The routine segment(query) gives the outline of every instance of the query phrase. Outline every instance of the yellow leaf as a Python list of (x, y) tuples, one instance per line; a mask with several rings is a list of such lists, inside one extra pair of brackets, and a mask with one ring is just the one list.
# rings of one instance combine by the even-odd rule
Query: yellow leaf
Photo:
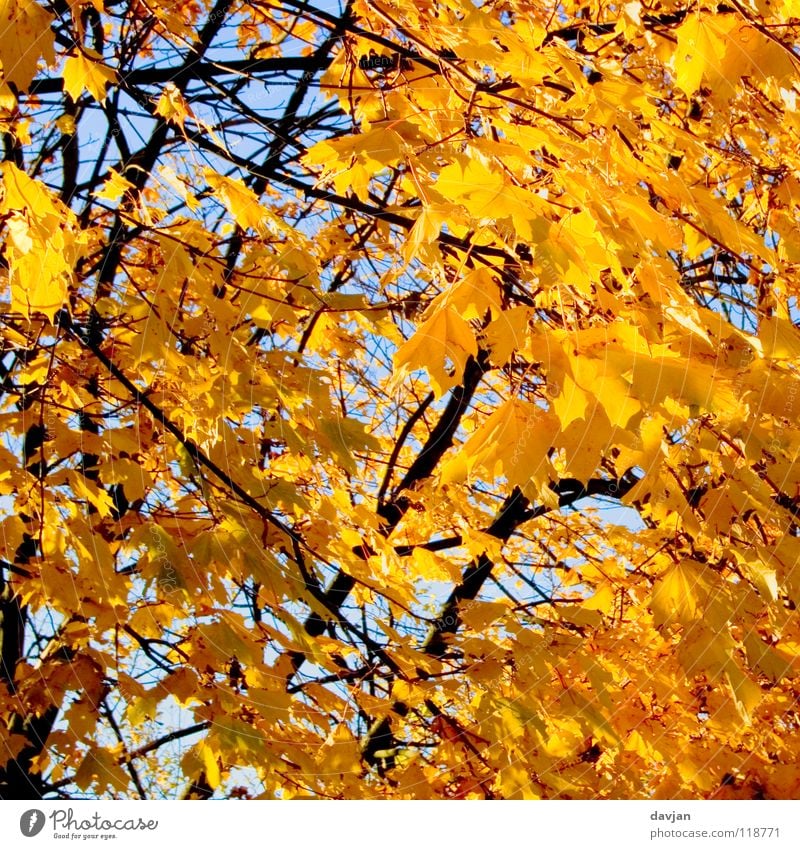
[(186, 576), (188, 571), (185, 561), (185, 556), (168, 532), (158, 524), (152, 523), (147, 528), (147, 532), (144, 538), (148, 549), (148, 567), (141, 572), (145, 578), (155, 578), (161, 593), (169, 596), (172, 602), (182, 595), (176, 591), (187, 592), (187, 585)]
[(3, 196), (0, 202), (0, 212), (12, 212), (7, 223), (9, 234), (6, 253), (11, 281), (12, 309), (27, 316), (37, 312), (45, 314), (51, 320), (64, 303), (74, 267), (85, 241), (83, 234), (75, 234), (73, 214), (56, 200), (38, 180), (33, 180), (10, 162), (0, 163), (0, 172), (3, 178)]
[(50, 193), (40, 181), (32, 179), (23, 171), (10, 162), (0, 162), (0, 173), (2, 177), (3, 197), (0, 207), (2, 211), (31, 209), (37, 216), (58, 215), (58, 210)]
[[(257, 727), (238, 719), (227, 716), (221, 716), (215, 720), (210, 738), (213, 734), (214, 743), (218, 743), (219, 750), (226, 762), (239, 756), (258, 759), (263, 758), (266, 750), (266, 741), (263, 733)], [(211, 744), (213, 740), (209, 739), (207, 745)]]
[(692, 95), (700, 86), (704, 73), (712, 72), (715, 76), (719, 74), (719, 70), (726, 50), (726, 44), (718, 30), (711, 21), (711, 15), (706, 16), (700, 10), (691, 12), (677, 30), (677, 46), (674, 59), (677, 85), (686, 95)]
[(419, 326), (413, 336), (397, 350), (394, 356), (394, 367), (397, 381), (407, 372), (424, 368), (428, 372), (434, 393), (438, 397), (460, 382), (469, 357), (477, 355), (477, 342), (469, 325), (449, 306), (444, 306)]
[(104, 748), (92, 748), (87, 754), (75, 773), (74, 782), (82, 791), (87, 791), (96, 780), (99, 788), (104, 789), (109, 785), (119, 792), (124, 792), (128, 789), (129, 777), (109, 750)]
[(361, 770), (361, 756), (358, 742), (348, 728), (341, 723), (329, 736), (320, 750), (317, 760), (318, 765), (321, 772), (339, 774), (346, 773), (359, 774)]
[(695, 561), (686, 560), (672, 566), (656, 581), (652, 594), (650, 604), (657, 627), (677, 623), (686, 624), (699, 619), (703, 616), (708, 590), (703, 574), (705, 567)]
[(77, 126), (74, 118), (72, 115), (62, 114), (55, 122), (57, 128), (65, 135), (71, 135), (75, 133)]
[(536, 784), (525, 768), (520, 765), (513, 763), (497, 773), (496, 785), (500, 791), (503, 799), (512, 800), (533, 800), (542, 798)]
[(42, 592), (55, 609), (69, 615), (80, 607), (81, 600), (78, 593), (75, 577), (71, 570), (65, 566), (58, 565), (49, 558), (42, 566), (40, 576)]
[(256, 194), (239, 179), (224, 176), (219, 174), (212, 169), (208, 168), (204, 170), (204, 176), (209, 185), (220, 198), (237, 223), (244, 229), (252, 228), (260, 231), (265, 215), (264, 210)]
[(114, 507), (114, 502), (107, 492), (99, 487), (93, 482), (78, 472), (70, 473), (70, 481), (77, 497), (87, 501), (96, 508), (101, 517), (105, 518), (109, 516), (112, 508)]
[(415, 548), (412, 554), (412, 558), (414, 566), (414, 575), (428, 582), (437, 581), (458, 581), (460, 577), (460, 569), (450, 559), (438, 556), (434, 553), (421, 548)]
[(115, 72), (103, 64), (101, 55), (88, 48), (84, 48), (66, 60), (63, 73), (64, 83), (64, 89), (75, 102), (84, 90), (88, 91), (94, 99), (101, 103), (105, 102), (106, 92), (106, 85), (114, 83), (116, 79)]
[(173, 82), (168, 82), (164, 88), (156, 106), (156, 112), (168, 120), (182, 127), (187, 118), (194, 118), (194, 115), (180, 91)]
[(136, 727), (148, 720), (156, 719), (158, 703), (162, 700), (163, 696), (157, 692), (153, 691), (149, 691), (146, 695), (133, 699), (128, 705), (126, 711), (126, 718), (129, 723)]
[(745, 562), (744, 567), (757, 590), (762, 597), (769, 601), (774, 602), (778, 600), (779, 589), (776, 570), (756, 557), (750, 558), (749, 556)]
[(731, 658), (726, 665), (725, 674), (734, 696), (734, 702), (740, 715), (745, 722), (750, 722), (753, 712), (760, 702), (763, 694), (760, 687), (748, 677), (735, 661)]
[(626, 738), (624, 746), (625, 750), (633, 752), (648, 762), (653, 761), (653, 749), (645, 740), (639, 732), (634, 729)]
[(68, 723), (70, 731), (73, 734), (79, 739), (86, 739), (95, 731), (99, 717), (97, 713), (88, 705), (83, 698), (74, 702), (71, 706), (64, 714), (64, 719)]
[(589, 598), (582, 605), (584, 609), (598, 611), (605, 614), (613, 612), (616, 602), (616, 595), (612, 587), (607, 584), (601, 587)]
[(491, 352), (491, 360), (493, 364), (500, 366), (506, 363), (514, 350), (524, 349), (528, 336), (528, 326), (533, 313), (529, 307), (519, 306), (505, 310), (488, 325), (484, 333), (486, 342)]
[(762, 318), (759, 324), (759, 339), (762, 344), (765, 356), (771, 359), (783, 359), (796, 360), (800, 355), (800, 332), (790, 320), (774, 316)]
[(751, 632), (743, 639), (749, 665), (760, 673), (767, 676), (774, 684), (790, 674), (797, 668), (797, 658), (772, 648), (764, 643), (755, 632)]
[(94, 193), (94, 196), (99, 199), (104, 199), (112, 201), (118, 201), (124, 194), (124, 193), (134, 187), (134, 184), (125, 178), (113, 168), (109, 168), (110, 175), (104, 184), (102, 189)]
[(201, 757), (207, 781), (210, 787), (214, 790), (219, 785), (221, 777), (218, 760), (216, 755), (205, 741), (199, 741), (197, 748)]
[(519, 238), (528, 241), (533, 239), (534, 231), (533, 222), (542, 216), (537, 211), (543, 201), (535, 194), (524, 190), (504, 178), (501, 170), (491, 171), (477, 160), (470, 160), (465, 168), (458, 161), (443, 168), (434, 187), (444, 198), (460, 202), (470, 213), (479, 218), (496, 219), (511, 218)]
[(2, 65), (4, 81), (14, 83), (20, 91), (27, 89), (37, 72), (38, 60), (43, 57), (48, 65), (54, 62), (54, 37), (51, 27), (54, 17), (33, 0), (0, 0), (0, 21), (2, 21), (2, 37), (0, 37), (0, 61)]
[(468, 320), (477, 319), (482, 321), (488, 310), (495, 319), (503, 313), (502, 307), (500, 289), (495, 278), (487, 268), (482, 266), (467, 273), (459, 283), (444, 293), (444, 297), (459, 313), (463, 318)]
[(306, 165), (325, 165), (326, 173), (336, 170), (343, 174), (354, 165), (364, 168), (365, 172), (370, 175), (377, 173), (384, 166), (395, 164), (404, 157), (405, 144), (404, 137), (414, 139), (419, 136), (416, 126), (404, 121), (373, 121), (364, 132), (337, 139), (320, 141), (308, 150), (303, 159)]
[[(571, 360), (574, 378), (581, 388), (598, 402), (613, 426), (625, 429), (634, 415), (641, 411), (641, 405), (634, 395), (631, 385), (615, 373), (614, 363), (610, 358), (600, 359), (585, 357), (578, 357)], [(562, 420), (562, 426), (566, 427), (567, 423)], [(565, 393), (567, 384), (565, 375)]]
[(552, 467), (547, 456), (559, 427), (554, 416), (535, 405), (512, 398), (495, 410), (463, 446), (458, 454), (446, 464), (442, 471), (442, 483), (458, 482), (478, 468), (484, 469), (491, 478), (501, 474), (505, 476), (511, 486), (525, 486), (531, 479), (541, 488), (547, 481)]
[(135, 501), (144, 497), (145, 492), (152, 486), (152, 476), (144, 470), (140, 464), (128, 459), (113, 459), (103, 468), (102, 475), (103, 482), (109, 484), (122, 484), (125, 497), (130, 501)]
[(37, 257), (36, 253), (32, 251), (22, 257), (17, 258), (13, 265), (12, 292), (12, 308), (26, 316), (39, 312), (47, 316), (52, 323), (56, 312), (64, 305), (67, 294), (67, 280), (63, 274), (63, 261), (51, 251)]
[(566, 372), (562, 377), (561, 390), (553, 403), (553, 408), (561, 423), (562, 429), (566, 429), (574, 420), (585, 419), (589, 406), (589, 397), (572, 379)]
[(352, 451), (357, 450), (375, 450), (380, 446), (375, 439), (365, 431), (363, 424), (349, 417), (336, 416), (331, 418), (325, 417), (318, 417), (315, 424), (318, 429), (316, 436), (317, 444), (331, 454), (341, 466), (353, 474), (357, 474), (357, 469)]
[(430, 204), (424, 206), (409, 233), (402, 250), (404, 258), (409, 262), (414, 258), (419, 256), (422, 250), (426, 250), (426, 257), (430, 245), (436, 241), (440, 234), (443, 222), (449, 217), (451, 208), (449, 204)]
[(466, 607), (461, 611), (461, 618), (468, 627), (477, 632), (482, 632), (493, 622), (509, 611), (508, 605), (502, 602), (484, 602), (474, 601), (464, 606)]

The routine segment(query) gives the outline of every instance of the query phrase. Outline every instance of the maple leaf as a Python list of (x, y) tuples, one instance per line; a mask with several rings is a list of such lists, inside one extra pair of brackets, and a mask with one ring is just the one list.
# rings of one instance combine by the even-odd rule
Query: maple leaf
[(323, 13), (311, 3), (151, 4), (120, 17), (116, 5), (72, 0), (55, 12), (30, 0), (4, 0), (1, 13), (0, 326), (0, 796), (232, 798), (795, 798), (800, 784), (792, 711), (800, 662), (800, 536), (800, 381), (798, 195), (797, 3), (792, 0), (665, 8), (633, 2), (493, 3), (364, 3)]
[(168, 83), (165, 87), (159, 100), (156, 106), (156, 112), (168, 120), (182, 126), (187, 118), (193, 118), (194, 116), (184, 97), (173, 83)]
[(63, 69), (64, 89), (75, 102), (84, 90), (88, 91), (94, 99), (101, 103), (105, 102), (107, 85), (115, 83), (116, 73), (104, 64), (101, 56), (89, 48), (83, 48), (67, 59)]
[(469, 357), (477, 356), (477, 341), (468, 323), (449, 306), (438, 309), (416, 329), (414, 335), (397, 350), (394, 356), (395, 373), (398, 377), (407, 371), (425, 368), (428, 372), (434, 392), (439, 396), (459, 383)]
[(2, 65), (2, 80), (13, 83), (20, 90), (27, 89), (36, 75), (39, 61), (42, 57), (47, 64), (52, 64), (55, 58), (54, 49), (54, 36), (50, 26), (53, 21), (53, 16), (33, 0), (3, 0), (0, 4), (0, 18), (3, 22), (3, 36), (0, 42), (0, 61)]

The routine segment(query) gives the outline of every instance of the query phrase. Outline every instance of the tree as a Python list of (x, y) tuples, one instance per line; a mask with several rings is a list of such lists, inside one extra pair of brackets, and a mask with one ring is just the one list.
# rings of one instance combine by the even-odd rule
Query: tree
[(350, 0), (338, 10), (298, 0), (189, 2), (6, 0), (2, 38), (2, 305), (0, 493), (0, 798), (121, 797), (784, 798), (798, 794), (800, 536), (798, 238), (800, 8), (791, 0), (628, 4)]

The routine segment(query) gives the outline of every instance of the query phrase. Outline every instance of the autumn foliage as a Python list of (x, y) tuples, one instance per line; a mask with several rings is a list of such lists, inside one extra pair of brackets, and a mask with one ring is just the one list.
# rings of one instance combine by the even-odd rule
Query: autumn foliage
[(349, 0), (340, 7), (297, 0), (0, 0), (0, 292), (0, 557), (0, 799), (96, 796), (120, 798), (791, 798), (800, 794), (800, 426), (800, 64), (798, 0), (537, 3), (518, 0)]

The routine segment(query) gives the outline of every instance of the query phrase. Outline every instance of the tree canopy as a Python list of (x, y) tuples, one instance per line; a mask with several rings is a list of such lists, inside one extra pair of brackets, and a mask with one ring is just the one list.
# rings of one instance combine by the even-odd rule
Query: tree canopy
[(800, 286), (800, 4), (795, 0), (528, 2), (524, 0), (350, 0), (320, 4), (297, 0), (3, 0), (0, 30), (0, 289), (0, 532), (0, 798), (644, 798), (793, 798), (800, 792), (800, 627), (799, 296)]

